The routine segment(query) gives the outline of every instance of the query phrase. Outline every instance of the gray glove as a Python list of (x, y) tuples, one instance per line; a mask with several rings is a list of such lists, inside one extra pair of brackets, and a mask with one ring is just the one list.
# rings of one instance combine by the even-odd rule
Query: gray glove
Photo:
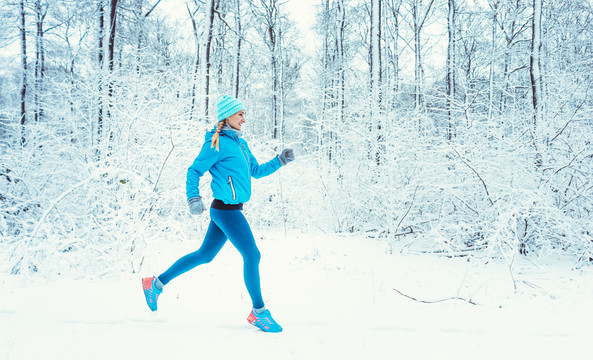
[(292, 161), (296, 158), (295, 157), (293, 149), (289, 148), (288, 149), (284, 149), (278, 157), (282, 166), (283, 166)]
[(188, 198), (188, 203), (191, 215), (199, 215), (205, 211), (205, 207), (200, 196), (196, 197), (193, 197), (189, 199)]

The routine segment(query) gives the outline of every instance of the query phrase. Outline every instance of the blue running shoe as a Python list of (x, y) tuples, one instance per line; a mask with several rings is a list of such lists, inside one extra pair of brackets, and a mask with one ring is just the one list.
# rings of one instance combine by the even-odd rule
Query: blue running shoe
[(273, 319), (269, 310), (267, 310), (260, 314), (257, 314), (253, 309), (247, 319), (249, 323), (257, 327), (266, 332), (277, 333), (282, 332), (283, 328)]
[(142, 278), (142, 285), (144, 294), (148, 305), (152, 312), (157, 310), (157, 302), (158, 298), (162, 291), (157, 288), (155, 284), (157, 278), (153, 277)]

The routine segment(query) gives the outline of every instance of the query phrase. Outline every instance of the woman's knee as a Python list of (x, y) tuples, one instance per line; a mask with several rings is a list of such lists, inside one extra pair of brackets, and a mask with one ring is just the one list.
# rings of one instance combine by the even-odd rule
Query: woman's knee
[(250, 249), (242, 252), (243, 258), (245, 263), (248, 263), (254, 265), (259, 265), (261, 258), (261, 254), (259, 250), (256, 246), (252, 246), (254, 247)]
[(202, 255), (202, 260), (204, 264), (205, 264), (209, 263), (213, 261), (217, 254), (216, 252), (211, 252), (211, 251), (209, 252), (204, 252)]
[(191, 262), (197, 266), (198, 265), (206, 264), (212, 262), (215, 257), (217, 253), (215, 252), (201, 249), (189, 255), (190, 259), (191, 257)]
[(261, 259), (261, 254), (258, 248), (256, 246), (255, 250), (254, 248), (253, 261), (255, 261), (258, 265)]

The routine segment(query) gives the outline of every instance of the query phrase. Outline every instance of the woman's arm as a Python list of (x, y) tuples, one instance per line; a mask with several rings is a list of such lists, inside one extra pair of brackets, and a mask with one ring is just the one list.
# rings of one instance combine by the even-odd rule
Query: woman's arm
[(218, 160), (220, 156), (220, 152), (210, 146), (210, 142), (206, 142), (203, 146), (199, 154), (189, 168), (188, 167), (186, 182), (186, 191), (187, 199), (200, 196), (199, 191), (199, 180)]
[(260, 165), (254, 156), (251, 152), (245, 141), (241, 141), (246, 150), (249, 157), (252, 178), (253, 177), (257, 179), (270, 175), (276, 171), (282, 166), (277, 156), (265, 163)]

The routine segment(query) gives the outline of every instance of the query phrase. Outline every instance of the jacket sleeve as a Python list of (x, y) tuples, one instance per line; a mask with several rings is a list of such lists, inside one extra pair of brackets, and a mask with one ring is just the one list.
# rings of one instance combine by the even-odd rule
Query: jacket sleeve
[(245, 141), (241, 143), (243, 143), (249, 156), (251, 172), (252, 177), (258, 179), (270, 175), (276, 171), (282, 166), (277, 156), (265, 163), (260, 165), (254, 156), (251, 152)]
[(187, 199), (200, 196), (199, 189), (199, 180), (218, 160), (220, 156), (220, 152), (210, 146), (210, 142), (206, 142), (203, 146), (199, 154), (190, 167), (188, 168), (186, 182), (186, 191)]

